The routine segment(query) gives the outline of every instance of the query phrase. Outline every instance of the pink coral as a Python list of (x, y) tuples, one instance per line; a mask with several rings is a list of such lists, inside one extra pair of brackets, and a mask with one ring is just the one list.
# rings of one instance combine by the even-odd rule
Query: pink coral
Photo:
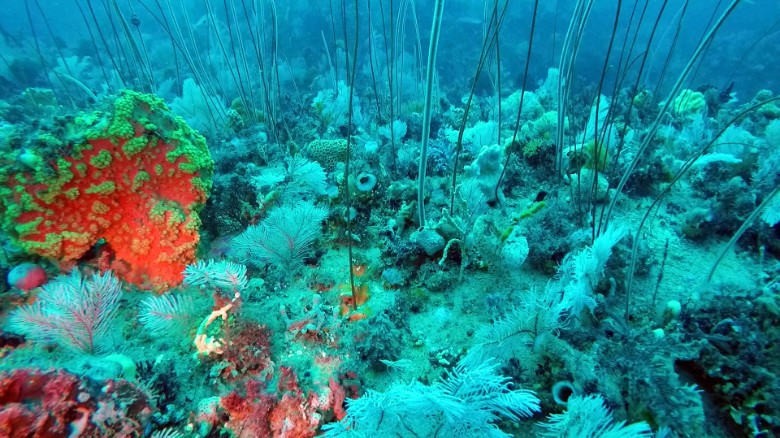
[(34, 436), (38, 437), (61, 436), (99, 437), (104, 436), (141, 436), (151, 413), (147, 397), (131, 383), (124, 381), (116, 382), (109, 380), (103, 386), (86, 378), (81, 379), (64, 371), (44, 371), (28, 369), (19, 369), (9, 373), (0, 373), (0, 436), (17, 437)]
[(264, 385), (255, 379), (246, 382), (246, 395), (242, 396), (236, 390), (221, 398), (221, 404), (230, 418), (224, 425), (234, 436), (241, 437), (307, 438), (315, 436), (320, 423), (320, 416), (317, 411), (319, 404), (317, 395), (311, 392), (306, 396), (299, 387), (296, 374), (289, 368), (281, 366), (278, 387), (281, 397), (263, 392)]
[(269, 415), (277, 400), (271, 395), (263, 393), (262, 384), (255, 380), (249, 380), (247, 384), (246, 396), (242, 396), (238, 392), (234, 391), (221, 398), (221, 405), (229, 415), (229, 419), (224, 426), (236, 437), (272, 437), (269, 420)]
[(261, 374), (269, 375), (273, 373), (273, 363), (270, 356), (270, 331), (267, 327), (256, 324), (246, 323), (241, 323), (236, 327), (231, 329), (229, 334), (225, 338), (226, 342), (219, 360), (227, 364), (220, 373), (220, 377), (227, 381), (233, 381)]

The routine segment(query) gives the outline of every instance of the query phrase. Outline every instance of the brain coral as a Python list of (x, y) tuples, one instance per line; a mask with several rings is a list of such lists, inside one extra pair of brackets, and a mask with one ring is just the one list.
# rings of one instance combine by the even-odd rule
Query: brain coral
[(325, 170), (332, 170), (338, 161), (345, 161), (347, 158), (347, 141), (343, 139), (330, 140), (318, 139), (309, 143), (307, 147), (307, 153), (310, 159), (321, 164)]
[(3, 230), (25, 251), (59, 261), (76, 261), (97, 244), (105, 243), (114, 255), (110, 266), (124, 280), (159, 291), (180, 283), (184, 266), (195, 261), (195, 250), (199, 240), (199, 211), (206, 201), (211, 185), (213, 163), (203, 137), (170, 112), (162, 100), (154, 96), (125, 91), (102, 110), (56, 121), (49, 132), (26, 133), (28, 143), (13, 162), (0, 163), (0, 209)]

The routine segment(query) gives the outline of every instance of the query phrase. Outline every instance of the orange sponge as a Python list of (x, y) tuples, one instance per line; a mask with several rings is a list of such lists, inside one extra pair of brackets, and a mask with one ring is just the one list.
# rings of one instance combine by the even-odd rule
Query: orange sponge
[(4, 229), (25, 251), (61, 261), (76, 261), (99, 242), (109, 245), (115, 258), (111, 267), (125, 280), (154, 290), (163, 290), (181, 282), (183, 268), (194, 261), (200, 223), (198, 212), (206, 201), (210, 189), (213, 164), (204, 138), (171, 113), (162, 100), (153, 96), (125, 90), (106, 111), (80, 115), (74, 118), (54, 136), (49, 133), (32, 136), (36, 148), (23, 150), (15, 162), (0, 169), (3, 186), (0, 190)]

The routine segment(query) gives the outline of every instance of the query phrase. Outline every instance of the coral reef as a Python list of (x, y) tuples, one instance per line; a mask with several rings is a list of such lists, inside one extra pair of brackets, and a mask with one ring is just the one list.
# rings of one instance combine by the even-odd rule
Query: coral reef
[(780, 42), (777, 2), (644, 2), (641, 9), (614, 2), (444, 2), (336, 2), (317, 9), (312, 2), (182, 2), (5, 2), (0, 11), (0, 275), (7, 280), (0, 287), (0, 437), (298, 438), (325, 437), (671, 437), (780, 436), (778, 330), (780, 323)]

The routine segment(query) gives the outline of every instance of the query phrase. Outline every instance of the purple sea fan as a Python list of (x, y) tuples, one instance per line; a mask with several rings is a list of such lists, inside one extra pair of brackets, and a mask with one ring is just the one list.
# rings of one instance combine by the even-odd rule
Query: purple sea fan
[(89, 277), (82, 277), (78, 270), (74, 270), (70, 275), (59, 276), (43, 286), (35, 303), (23, 306), (13, 312), (9, 319), (10, 330), (38, 341), (52, 341), (64, 347), (87, 353), (94, 353), (116, 315), (122, 291), (121, 284), (111, 271), (102, 274), (96, 273)]

